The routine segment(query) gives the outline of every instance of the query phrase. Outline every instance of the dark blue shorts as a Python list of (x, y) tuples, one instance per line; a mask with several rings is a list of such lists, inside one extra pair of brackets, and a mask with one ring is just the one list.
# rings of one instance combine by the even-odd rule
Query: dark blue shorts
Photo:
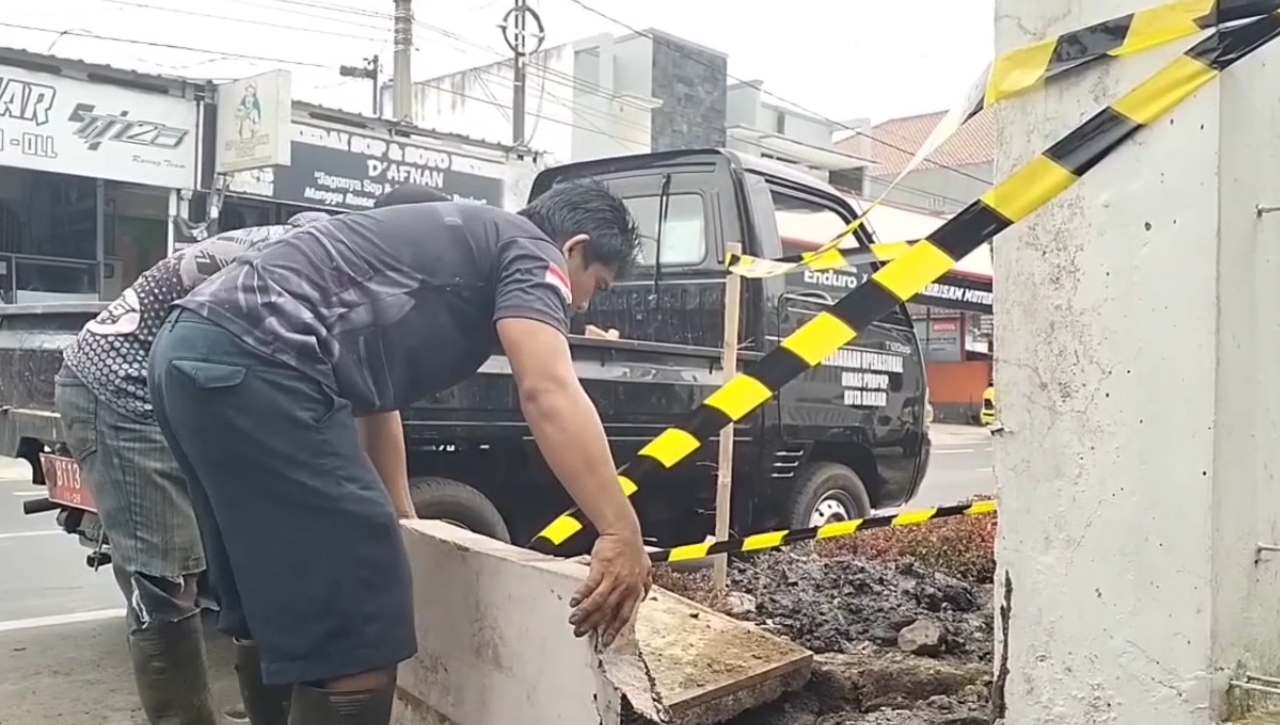
[(315, 379), (246, 345), (225, 329), (190, 311), (176, 310), (162, 328), (152, 348), (150, 385), (158, 422), (188, 482), (212, 581), (222, 607), (219, 628), (231, 636), (256, 640), (260, 649), (264, 681), (270, 684), (311, 683), (358, 673), (391, 668), (416, 654), (411, 577), (397, 519), (382, 482), (361, 448), (350, 404)]

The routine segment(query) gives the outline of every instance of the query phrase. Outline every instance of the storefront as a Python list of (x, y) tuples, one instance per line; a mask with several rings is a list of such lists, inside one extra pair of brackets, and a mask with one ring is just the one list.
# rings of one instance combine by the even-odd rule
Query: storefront
[(991, 276), (972, 272), (954, 271), (930, 286), (909, 306), (926, 362), (930, 393), (935, 419), (946, 422), (976, 422), (983, 392), (990, 382), (994, 350), (993, 287)]
[(221, 230), (283, 221), (296, 212), (308, 209), (331, 211), (359, 211), (371, 208), (377, 196), (403, 183), (423, 184), (461, 201), (503, 207), (510, 168), (506, 162), (507, 148), (438, 135), (419, 134), (405, 135), (385, 122), (294, 103), (290, 165), (232, 173), (229, 178), (219, 224)]
[(199, 149), (199, 106), (190, 83), (11, 50), (0, 51), (0, 300), (6, 303), (113, 299), (143, 271), (166, 255), (171, 235), (168, 219), (179, 203), (177, 190), (194, 187)]

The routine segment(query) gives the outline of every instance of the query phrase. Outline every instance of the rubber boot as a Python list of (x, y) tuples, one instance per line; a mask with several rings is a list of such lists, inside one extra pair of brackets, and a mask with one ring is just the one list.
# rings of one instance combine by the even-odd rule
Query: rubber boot
[(250, 725), (287, 725), (292, 685), (267, 685), (263, 683), (258, 648), (254, 643), (237, 639), (233, 641), (235, 656), (235, 668), (241, 696)]
[(128, 644), (140, 698), (148, 721), (152, 725), (217, 725), (209, 686), (202, 628), (199, 616), (191, 616), (175, 622), (155, 622), (143, 628), (132, 628), (128, 636)]
[(293, 689), (290, 716), (287, 725), (390, 725), (395, 688), (393, 683), (376, 690), (345, 692), (320, 689), (296, 684)]

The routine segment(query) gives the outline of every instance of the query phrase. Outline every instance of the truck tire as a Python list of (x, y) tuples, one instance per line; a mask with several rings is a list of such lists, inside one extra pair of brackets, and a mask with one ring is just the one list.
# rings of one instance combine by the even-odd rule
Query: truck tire
[(866, 517), (870, 514), (871, 508), (868, 494), (859, 476), (850, 468), (841, 464), (829, 462), (817, 462), (805, 465), (797, 474), (788, 520), (789, 528), (799, 529)]
[(504, 543), (511, 543), (511, 537), (506, 524), (498, 510), (486, 496), (475, 488), (451, 479), (435, 477), (424, 477), (410, 480), (410, 494), (419, 518), (441, 520), (472, 532), (493, 538)]

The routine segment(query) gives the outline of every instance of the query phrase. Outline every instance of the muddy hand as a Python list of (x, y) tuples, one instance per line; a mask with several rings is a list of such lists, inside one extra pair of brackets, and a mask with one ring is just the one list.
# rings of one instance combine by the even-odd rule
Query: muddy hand
[(569, 620), (577, 637), (582, 637), (593, 631), (597, 633), (601, 647), (608, 647), (631, 621), (649, 590), (651, 582), (651, 566), (640, 536), (624, 537), (604, 534), (598, 538), (592, 552), (587, 580), (571, 599), (570, 606), (574, 608)]

